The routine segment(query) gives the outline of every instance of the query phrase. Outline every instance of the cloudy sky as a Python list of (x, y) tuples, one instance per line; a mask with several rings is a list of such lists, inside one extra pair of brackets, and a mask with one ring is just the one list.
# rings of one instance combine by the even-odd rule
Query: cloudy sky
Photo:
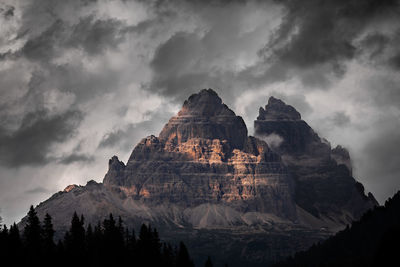
[(259, 106), (265, 105), (270, 94), (278, 97), (297, 108), (308, 123), (334, 146), (340, 144), (348, 148), (351, 154), (357, 179), (382, 202), (400, 188), (400, 10), (398, 1), (385, 0), (231, 1), (73, 0), (69, 1), (39, 0), (0, 0), (0, 214), (7, 224), (19, 220), (31, 204), (35, 205), (72, 183), (84, 184), (91, 179), (101, 181), (107, 169), (108, 158), (116, 154), (125, 163), (135, 144), (142, 138), (151, 134), (157, 135), (168, 118), (178, 111), (184, 99), (201, 88), (214, 88), (225, 102), (239, 115), (243, 116), (251, 134)]

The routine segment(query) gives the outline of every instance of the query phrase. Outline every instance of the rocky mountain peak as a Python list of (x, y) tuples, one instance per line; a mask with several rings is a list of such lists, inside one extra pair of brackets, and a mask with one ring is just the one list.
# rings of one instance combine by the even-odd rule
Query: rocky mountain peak
[(125, 164), (121, 161), (119, 160), (117, 156), (113, 156), (109, 161), (109, 168), (107, 173), (104, 178), (104, 181), (102, 181), (106, 184), (112, 181), (116, 183), (117, 183), (121, 182), (118, 180), (120, 172), (125, 168)]
[(69, 192), (73, 190), (73, 189), (78, 187), (78, 185), (74, 184), (70, 184), (72, 185), (69, 185), (66, 187), (65, 188), (63, 191), (64, 192)]
[(299, 112), (293, 107), (289, 105), (288, 105), (281, 100), (271, 96), (268, 101), (268, 103), (265, 107), (265, 109), (261, 107), (260, 107), (259, 111), (259, 115), (256, 120), (273, 120), (271, 121), (278, 120), (280, 121), (285, 120), (301, 120), (301, 116)]
[(242, 118), (236, 114), (224, 104), (216, 92), (211, 89), (202, 89), (199, 93), (191, 95), (184, 103), (181, 109), (176, 116), (172, 117), (164, 127), (159, 136), (160, 140), (168, 143), (179, 144), (187, 142), (188, 140), (196, 138), (213, 140), (215, 139), (226, 140), (232, 149), (242, 149), (247, 139), (247, 128)]
[(235, 115), (233, 111), (228, 108), (225, 104), (223, 104), (221, 99), (215, 91), (211, 89), (202, 89), (200, 92), (192, 95), (185, 101), (181, 110), (179, 111), (178, 116), (192, 115), (203, 116), (209, 116), (224, 115), (231, 116)]
[(328, 141), (318, 135), (301, 117), (300, 113), (293, 107), (274, 97), (270, 97), (264, 109), (260, 107), (260, 114), (254, 122), (255, 130), (255, 136), (268, 142), (272, 137), (281, 139), (279, 146), (275, 146), (274, 150), (282, 156), (283, 161), (293, 176), (295, 184), (295, 200), (298, 206), (317, 217), (330, 216), (339, 217), (338, 213), (332, 216), (337, 211), (350, 214), (352, 219), (357, 218), (366, 210), (377, 204), (373, 196), (366, 196), (362, 185), (353, 178), (350, 156), (347, 150), (340, 146), (332, 149)]

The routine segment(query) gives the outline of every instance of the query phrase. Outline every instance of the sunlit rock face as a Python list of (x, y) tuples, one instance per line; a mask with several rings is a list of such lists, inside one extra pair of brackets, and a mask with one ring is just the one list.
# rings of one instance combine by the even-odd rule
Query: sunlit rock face
[(272, 213), (284, 218), (295, 219), (296, 215), (292, 181), (279, 156), (271, 150), (265, 142), (255, 138), (247, 136), (247, 129), (242, 119), (225, 105), (213, 90), (208, 89), (191, 96), (184, 104), (180, 112), (166, 124), (158, 137), (152, 136), (143, 139), (134, 149), (126, 165), (114, 158), (110, 160), (109, 170), (104, 179), (104, 185), (111, 189), (117, 189), (125, 193), (127, 197), (155, 205), (169, 203), (176, 204), (184, 208), (193, 207), (206, 203), (221, 204), (231, 207), (240, 212), (248, 212), (253, 211), (265, 213)]
[(330, 218), (344, 224), (358, 218), (367, 210), (378, 204), (371, 194), (365, 195), (363, 186), (353, 178), (350, 157), (348, 151), (340, 145), (332, 150), (329, 142), (319, 137), (307, 123), (301, 119), (300, 114), (291, 106), (286, 104), (282, 101), (271, 97), (265, 107), (260, 109), (259, 115), (254, 123), (255, 131), (255, 136), (268, 141), (270, 136), (280, 140), (279, 144), (271, 147), (281, 156), (283, 161), (288, 168), (295, 182), (295, 202), (303, 209), (318, 218)]
[(242, 149), (247, 139), (247, 128), (243, 120), (240, 116), (236, 116), (234, 112), (225, 105), (216, 93), (211, 89), (203, 89), (202, 91), (189, 97), (184, 103), (182, 108), (177, 115), (171, 118), (160, 133), (159, 138), (165, 142), (173, 144), (181, 144), (186, 142), (191, 139), (196, 138), (211, 140), (217, 139), (226, 141), (230, 144), (230, 149)]

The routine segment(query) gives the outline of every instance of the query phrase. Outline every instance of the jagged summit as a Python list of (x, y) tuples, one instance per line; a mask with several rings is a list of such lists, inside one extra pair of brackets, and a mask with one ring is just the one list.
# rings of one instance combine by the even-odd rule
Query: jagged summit
[(276, 139), (282, 140), (279, 146), (273, 148), (282, 156), (283, 161), (292, 174), (295, 182), (295, 195), (296, 203), (303, 209), (317, 217), (326, 216), (337, 217), (341, 212), (343, 217), (349, 216), (350, 220), (357, 218), (366, 210), (378, 204), (373, 196), (366, 196), (362, 185), (353, 178), (350, 156), (347, 150), (340, 146), (332, 150), (329, 142), (321, 137), (303, 120), (295, 108), (274, 97), (270, 97), (265, 109), (260, 108), (260, 114), (254, 122), (256, 137), (267, 140), (272, 136)]
[(247, 139), (247, 128), (242, 118), (236, 114), (224, 104), (216, 92), (211, 89), (202, 89), (199, 93), (191, 95), (184, 103), (181, 109), (176, 116), (172, 117), (164, 127), (159, 136), (162, 141), (176, 144), (180, 144), (194, 138), (211, 139), (227, 140), (231, 149), (242, 149)]
[(293, 107), (284, 103), (283, 101), (272, 96), (268, 99), (268, 103), (265, 107), (265, 109), (261, 107), (260, 107), (259, 111), (259, 115), (256, 120), (277, 120), (281, 121), (286, 120), (301, 120), (301, 116), (299, 112)]
[(221, 99), (216, 92), (212, 89), (203, 89), (198, 93), (194, 94), (189, 97), (184, 103), (181, 110), (179, 111), (178, 116), (222, 116), (233, 116), (236, 114), (231, 110), (224, 104), (223, 104)]

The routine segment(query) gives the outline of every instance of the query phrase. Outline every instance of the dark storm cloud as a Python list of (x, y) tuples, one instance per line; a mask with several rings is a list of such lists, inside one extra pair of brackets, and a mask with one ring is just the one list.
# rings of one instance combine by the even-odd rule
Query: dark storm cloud
[(126, 26), (122, 22), (115, 19), (96, 19), (92, 16), (88, 16), (80, 19), (79, 23), (73, 26), (73, 29), (68, 41), (66, 43), (67, 46), (76, 47), (82, 48), (86, 53), (92, 56), (103, 52), (107, 49), (117, 47), (121, 42), (125, 40), (124, 32), (126, 32)]
[[(366, 29), (378, 21), (385, 20), (386, 16), (394, 16), (400, 11), (398, 1), (390, 0), (379, 1), (347, 0), (332, 1), (312, 0), (310, 1), (274, 1), (277, 5), (282, 6), (284, 11), (282, 22), (265, 43), (259, 50), (260, 62), (243, 70), (225, 70), (213, 64), (213, 59), (220, 57), (216, 52), (220, 53), (217, 40), (225, 39), (232, 41), (226, 44), (226, 50), (230, 49), (239, 41), (236, 35), (241, 25), (228, 17), (221, 15), (219, 21), (214, 23), (204, 34), (198, 34), (194, 32), (177, 32), (158, 47), (150, 65), (153, 71), (153, 79), (148, 89), (167, 96), (179, 98), (182, 89), (192, 93), (194, 85), (198, 88), (205, 87), (222, 88), (225, 93), (242, 84), (248, 89), (286, 80), (297, 76), (306, 87), (311, 88), (325, 89), (331, 86), (332, 80), (342, 78), (346, 72), (346, 63), (358, 56), (362, 46), (373, 56), (380, 53), (384, 50), (387, 39), (384, 35), (369, 36), (362, 44), (356, 42)], [(205, 3), (196, 2), (189, 5), (188, 10), (203, 10), (212, 6)], [(259, 9), (268, 9), (272, 4), (267, 1)], [(238, 5), (242, 7), (253, 1), (241, 1)], [(393, 66), (397, 66), (397, 56), (392, 58)], [(217, 1), (219, 6), (229, 5), (223, 1)]]
[(387, 36), (381, 33), (377, 32), (369, 34), (360, 42), (360, 48), (361, 52), (366, 53), (369, 55), (369, 59), (373, 60), (375, 58), (381, 55), (382, 55), (390, 40), (391, 39)]
[[(179, 101), (183, 100), (182, 90), (187, 96), (201, 88), (216, 88), (225, 99), (230, 98), (236, 93), (238, 81), (242, 77), (238, 77), (238, 69), (243, 67), (237, 65), (240, 55), (246, 62), (257, 57), (256, 52), (260, 47), (253, 48), (255, 42), (260, 42), (262, 34), (261, 22), (257, 20), (246, 31), (246, 19), (250, 19), (259, 10), (265, 10), (271, 4), (268, 0), (263, 2), (247, 1), (213, 1), (209, 3), (201, 1), (182, 1), (180, 6), (172, 5), (171, 10), (186, 13), (197, 19), (200, 26), (193, 29), (176, 31), (158, 46), (150, 63), (153, 74), (148, 90), (173, 98)], [(254, 53), (248, 51), (254, 50)]]
[(59, 38), (62, 37), (63, 25), (62, 21), (55, 21), (52, 25), (39, 35), (33, 38), (28, 40), (23, 47), (20, 52), (22, 56), (32, 60), (47, 61), (53, 57), (56, 52), (57, 46), (58, 41), (59, 43)]
[(47, 61), (58, 55), (63, 49), (74, 48), (80, 49), (86, 52), (88, 55), (93, 56), (102, 53), (107, 49), (112, 48), (116, 48), (124, 39), (125, 26), (120, 21), (113, 19), (96, 19), (92, 16), (88, 16), (80, 19), (79, 23), (74, 25), (70, 25), (61, 20), (57, 20), (53, 23), (45, 30), (37, 36), (28, 40), (22, 49), (21, 52), (25, 57), (32, 60)]
[[(103, 54), (108, 49), (117, 49), (119, 44), (124, 41), (124, 37), (130, 30), (126, 25), (117, 19), (105, 18), (96, 18), (92, 15), (82, 17), (75, 23), (66, 21), (57, 16), (56, 11), (59, 7), (56, 3), (44, 1), (41, 6), (34, 7), (29, 5), (25, 11), (24, 23), (20, 28), (21, 34), (16, 36), (14, 41), (24, 37), (26, 41), (19, 50), (6, 52), (0, 55), (0, 59), (15, 61), (24, 60), (36, 65), (33, 69), (29, 69), (31, 78), (27, 86), (27, 92), (14, 101), (3, 102), (0, 106), (1, 118), (4, 124), (0, 130), (1, 157), (0, 164), (10, 167), (18, 167), (26, 165), (44, 165), (57, 159), (49, 157), (53, 144), (60, 143), (71, 137), (84, 118), (84, 113), (80, 111), (79, 104), (84, 103), (96, 96), (117, 86), (120, 75), (115, 71), (94, 72), (87, 70), (83, 63), (70, 64), (66, 63), (60, 64), (53, 61), (71, 49), (78, 49), (90, 57), (95, 57)], [(70, 104), (69, 111), (60, 111), (47, 108), (49, 94), (55, 89), (68, 94), (76, 100)], [(90, 161), (94, 158), (81, 153), (72, 153), (56, 161), (62, 164), (68, 164), (80, 161), (85, 162)], [(7, 125), (16, 120), (16, 114), (9, 111), (18, 108), (23, 120), (21, 126), (16, 130), (9, 130)], [(0, 86), (8, 88), (7, 79), (0, 81)], [(56, 106), (62, 106), (63, 99), (56, 99)], [(28, 13), (33, 8), (37, 13)], [(33, 22), (38, 25), (28, 25)]]
[(82, 119), (82, 114), (78, 111), (69, 111), (61, 115), (51, 116), (45, 111), (39, 111), (34, 113), (30, 113), (25, 116), (19, 129), (9, 134), (5, 129), (0, 129), (0, 164), (10, 167), (17, 167), (25, 165), (42, 165), (47, 163), (51, 160), (48, 155), (53, 145), (65, 141), (72, 136), (77, 126)]
[(150, 64), (150, 66), (154, 72), (154, 76), (149, 89), (170, 97), (175, 97), (182, 101), (182, 97), (187, 98), (181, 95), (183, 89), (189, 94), (200, 88), (206, 87), (211, 85), (215, 88), (224, 87), (222, 81), (224, 74), (217, 68), (203, 69), (203, 62), (207, 48), (204, 44), (205, 38), (201, 39), (195, 33), (179, 32), (171, 36), (166, 42), (162, 44), (156, 49), (155, 54)]
[[(271, 69), (277, 68), (284, 72), (293, 68), (297, 68), (304, 84), (311, 87), (326, 86), (329, 81), (327, 76), (331, 75), (342, 77), (346, 71), (345, 63), (349, 60), (354, 58), (356, 54), (355, 40), (370, 24), (388, 14), (393, 14), (399, 10), (398, 1), (391, 0), (385, 1), (344, 0), (334, 1), (312, 0), (310, 1), (278, 1), (284, 5), (287, 12), (282, 23), (269, 42), (259, 53), (266, 57), (266, 62), (273, 62)], [(326, 65), (322, 72), (310, 73), (303, 77), (300, 70), (314, 68), (320, 65)], [(267, 73), (267, 78), (271, 77), (269, 69)], [(282, 64), (286, 69), (282, 70)]]

